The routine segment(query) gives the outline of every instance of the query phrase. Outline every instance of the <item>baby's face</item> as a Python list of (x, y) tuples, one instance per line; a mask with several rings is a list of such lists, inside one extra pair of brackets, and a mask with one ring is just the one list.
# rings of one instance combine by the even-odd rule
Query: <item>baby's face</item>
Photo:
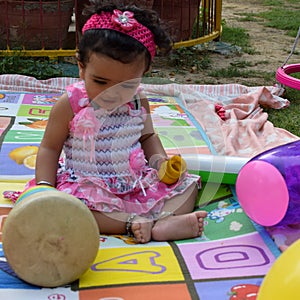
[(137, 88), (138, 88), (145, 69), (145, 60), (143, 56), (138, 57), (134, 62), (127, 64), (121, 62), (104, 55), (91, 54), (89, 61), (85, 67), (79, 65), (80, 73), (80, 78), (84, 80), (87, 93), (90, 99), (102, 108), (108, 110), (112, 110), (119, 106), (132, 100), (132, 98), (136, 92)]

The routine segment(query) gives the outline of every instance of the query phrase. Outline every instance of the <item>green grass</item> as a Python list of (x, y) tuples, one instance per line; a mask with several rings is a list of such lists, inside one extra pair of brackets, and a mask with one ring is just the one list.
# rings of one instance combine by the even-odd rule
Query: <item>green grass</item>
[(36, 78), (41, 79), (46, 79), (50, 77), (57, 77), (62, 76), (63, 73), (61, 69), (58, 64), (51, 61), (47, 58), (39, 58), (23, 57), (19, 51), (14, 55), (9, 55), (1, 57), (0, 66), (0, 74), (18, 74), (36, 77)]
[(276, 8), (273, 8), (269, 11), (262, 12), (257, 15), (267, 20), (265, 24), (266, 26), (271, 27), (282, 30), (286, 30), (287, 34), (293, 37), (296, 37), (300, 23), (300, 9), (286, 9), (288, 8), (283, 9), (279, 7), (274, 7)]
[(246, 30), (247, 29), (237, 27), (233, 27), (227, 26), (226, 22), (227, 21), (223, 20), (223, 26), (222, 24), (223, 30), (221, 40), (232, 45), (238, 46), (242, 48), (243, 52), (246, 53), (250, 54), (255, 52), (255, 51), (252, 47), (250, 42), (249, 35)]
[(78, 70), (77, 65), (72, 64), (64, 62), (60, 62), (59, 60), (50, 59), (47, 57), (28, 57), (22, 56), (22, 51), (16, 51), (14, 55), (8, 55), (0, 58), (0, 74), (18, 74), (22, 75), (31, 76), (41, 80), (56, 77), (63, 77), (61, 76), (70, 77), (78, 77)]
[(228, 68), (224, 68), (213, 70), (208, 73), (209, 75), (210, 76), (218, 78), (232, 78), (237, 77), (244, 78), (248, 78), (254, 76), (253, 71), (249, 70), (243, 70), (242, 68), (230, 65)]
[[(255, 13), (250, 13), (246, 12), (240, 16), (239, 21), (258, 22), (266, 26), (285, 31), (287, 35), (292, 36), (296, 38), (300, 23), (300, 5), (299, 0), (266, 0), (262, 2), (266, 8), (266, 11)], [(272, 122), (275, 127), (283, 128), (300, 137), (300, 120), (299, 116), (300, 108), (300, 90), (287, 87), (285, 87), (285, 94), (282, 96), (290, 101), (289, 107), (278, 110), (268, 108), (264, 108), (268, 115), (268, 119)], [(224, 41), (241, 47), (245, 53), (251, 54), (251, 51), (256, 51), (252, 47), (248, 37), (247, 30), (239, 28), (231, 28), (226, 25), (226, 21), (224, 21), (222, 39)], [(251, 66), (246, 64), (242, 65), (232, 64), (226, 69), (213, 70), (212, 75), (218, 77), (225, 77), (229, 78), (234, 77), (246, 78), (254, 75), (259, 77), (258, 74), (250, 73), (246, 68)], [(260, 74), (264, 80), (271, 82), (275, 77), (274, 72), (265, 72), (264, 74)], [(295, 74), (290, 74), (290, 75), (300, 79), (300, 73)], [(296, 49), (292, 55), (299, 55), (299, 51)], [(290, 48), (286, 51), (289, 52)]]
[(278, 0), (265, 0), (264, 2), (263, 0), (263, 5), (272, 7), (276, 6), (280, 6), (284, 5), (284, 2), (286, 1)]
[(297, 4), (297, 5), (299, 4), (299, 0), (264, 0), (263, 3), (263, 5), (272, 7), (276, 6), (280, 6), (280, 7), (284, 6), (288, 6), (292, 4)]
[(295, 37), (297, 35), (298, 29), (300, 25), (299, 21), (300, 19), (300, 9), (299, 0), (264, 0), (263, 4), (267, 10), (257, 13), (251, 13), (245, 12), (238, 20), (242, 21), (263, 22), (264, 26), (266, 26), (286, 31), (287, 35)]
[[(300, 23), (300, 7), (299, 0), (273, 1), (264, 1), (264, 4), (272, 6), (270, 10), (266, 12), (262, 12), (257, 14), (268, 21), (264, 24), (267, 26), (286, 31), (287, 34), (296, 38)], [(279, 110), (269, 109), (265, 110), (269, 113), (269, 120), (277, 127), (283, 128), (300, 137), (300, 120), (299, 116), (300, 108), (300, 90), (287, 87), (283, 96), (290, 101), (290, 106), (287, 108)], [(300, 73), (290, 74), (290, 75), (300, 79)], [(295, 51), (292, 55), (299, 55), (299, 51)], [(299, 62), (300, 64), (300, 57)]]
[(286, 108), (278, 110), (273, 109), (265, 108), (265, 110), (268, 114), (268, 120), (273, 123), (273, 126), (283, 128), (300, 137), (300, 120), (299, 116), (300, 108), (300, 91), (295, 89), (287, 88), (286, 87), (286, 91), (283, 97), (290, 101), (290, 106)]

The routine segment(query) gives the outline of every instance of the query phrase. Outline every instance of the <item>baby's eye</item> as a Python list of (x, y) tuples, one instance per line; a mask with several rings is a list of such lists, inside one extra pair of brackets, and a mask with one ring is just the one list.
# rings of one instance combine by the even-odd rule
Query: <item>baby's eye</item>
[(100, 85), (105, 85), (108, 83), (106, 81), (100, 80), (95, 79), (94, 82)]

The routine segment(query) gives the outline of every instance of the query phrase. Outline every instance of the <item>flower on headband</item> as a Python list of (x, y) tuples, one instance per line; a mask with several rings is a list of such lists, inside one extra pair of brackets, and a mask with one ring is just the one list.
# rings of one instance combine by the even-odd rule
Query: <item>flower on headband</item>
[(123, 11), (118, 10), (114, 10), (111, 18), (114, 23), (119, 25), (125, 30), (131, 30), (138, 22), (133, 18), (134, 14), (134, 13), (127, 11), (121, 12)]

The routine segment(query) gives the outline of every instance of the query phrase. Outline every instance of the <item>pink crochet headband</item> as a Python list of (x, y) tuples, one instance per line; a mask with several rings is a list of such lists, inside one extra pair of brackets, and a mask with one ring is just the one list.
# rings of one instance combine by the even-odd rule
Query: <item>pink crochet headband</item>
[(149, 29), (141, 24), (135, 19), (133, 18), (134, 16), (133, 12), (127, 11), (114, 10), (113, 13), (109, 12), (101, 12), (101, 14), (95, 14), (87, 21), (83, 27), (82, 32), (83, 33), (88, 30), (93, 29), (109, 29), (121, 32), (130, 36), (137, 40), (147, 48), (153, 60), (156, 52), (156, 47), (153, 34)]

